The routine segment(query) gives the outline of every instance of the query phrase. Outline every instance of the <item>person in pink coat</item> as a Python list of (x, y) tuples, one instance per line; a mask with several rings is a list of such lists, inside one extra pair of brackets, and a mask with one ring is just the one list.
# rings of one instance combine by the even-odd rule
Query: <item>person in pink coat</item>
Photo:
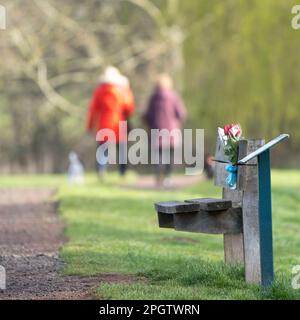
[[(166, 129), (170, 131), (174, 129), (181, 129), (186, 116), (186, 109), (180, 96), (175, 91), (173, 88), (173, 82), (169, 75), (165, 74), (161, 74), (158, 78), (156, 86), (149, 100), (147, 110), (144, 116), (144, 120), (150, 129)], [(173, 158), (174, 148), (178, 147), (181, 140), (177, 135), (170, 137), (170, 141), (165, 141), (161, 139), (158, 141), (156, 147), (159, 153), (160, 163), (156, 167), (156, 178), (158, 187), (169, 184), (170, 180), (168, 179), (172, 170), (172, 161), (168, 164), (162, 164), (162, 155), (166, 148), (170, 145), (171, 153), (171, 161)]]

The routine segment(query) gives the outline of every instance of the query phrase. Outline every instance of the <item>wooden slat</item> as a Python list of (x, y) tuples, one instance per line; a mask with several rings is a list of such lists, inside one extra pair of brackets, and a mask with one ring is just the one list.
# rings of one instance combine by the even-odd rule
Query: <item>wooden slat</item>
[(195, 203), (190, 203), (178, 201), (169, 201), (167, 202), (159, 202), (155, 204), (155, 208), (157, 212), (159, 212), (167, 214), (181, 213), (190, 212), (194, 212), (199, 211), (199, 205)]
[[(247, 165), (242, 165), (238, 166), (238, 188), (239, 190), (243, 190), (247, 189), (248, 191), (251, 184), (246, 180), (252, 179), (252, 173), (256, 173), (257, 174), (257, 158), (254, 158), (248, 162)], [(265, 141), (263, 140), (250, 140), (248, 141), (244, 140), (240, 142), (239, 149), (239, 158), (243, 157), (250, 152), (251, 152), (257, 148), (257, 144), (259, 145)], [(253, 168), (253, 166), (256, 166), (256, 168)]]
[[(243, 236), (243, 232), (235, 234), (224, 234), (224, 257), (225, 263), (234, 265), (236, 264), (240, 264), (244, 265), (244, 251)], [(231, 199), (233, 207), (241, 207), (242, 203), (243, 192), (239, 190), (232, 190), (224, 188), (223, 191), (223, 199)]]
[[(237, 190), (244, 190), (244, 184), (246, 173), (247, 166), (238, 166), (237, 186)], [(239, 143), (239, 155), (238, 159), (242, 159), (243, 158), (247, 155), (248, 149), (248, 141), (246, 140), (241, 140)], [(251, 164), (254, 165), (254, 163)]]
[[(218, 186), (225, 188), (229, 188), (226, 182), (226, 179), (229, 173), (226, 170), (226, 166), (230, 163), (224, 163), (216, 161), (215, 164), (215, 170), (214, 175), (215, 181), (215, 185)], [(246, 166), (238, 166), (237, 188), (235, 189), (239, 190), (243, 190), (243, 180), (245, 168), (244, 167)], [(239, 143), (239, 157), (237, 158), (241, 159), (247, 155), (247, 140), (240, 140)], [(216, 159), (218, 159), (216, 154), (220, 154), (220, 151), (216, 152), (215, 160)], [(251, 165), (255, 164), (255, 161), (250, 163), (253, 164)], [(218, 151), (218, 146), (217, 149)]]
[(224, 234), (229, 233), (233, 234), (242, 232), (242, 212), (241, 208), (232, 208), (224, 211), (221, 211), (217, 214), (213, 215), (209, 212), (205, 211), (200, 211), (196, 213), (174, 214), (174, 226), (175, 230), (180, 231), (194, 232), (198, 233), (219, 234)]
[(215, 162), (214, 175), (214, 181), (216, 186), (223, 187), (227, 187), (226, 179), (228, 175), (228, 172), (226, 171), (226, 167), (228, 164), (229, 163), (225, 163)]
[(215, 156), (215, 160), (221, 162), (229, 162), (229, 161), (228, 157), (224, 154), (224, 148), (222, 143), (219, 137), (220, 136), (217, 136), (216, 145)]
[[(243, 266), (245, 262), (244, 251), (244, 243), (243, 233), (237, 234), (224, 234), (224, 255), (225, 263), (230, 264), (243, 264)], [(223, 198), (232, 200), (233, 204), (233, 207), (242, 207), (243, 195), (243, 188), (245, 169), (239, 166), (238, 171), (237, 190), (231, 190), (227, 188), (223, 188)], [(241, 159), (247, 155), (247, 148), (248, 144), (247, 140), (241, 140), (239, 143), (239, 159)]]
[(159, 227), (162, 228), (174, 228), (174, 218), (172, 214), (167, 214), (158, 212), (158, 219)]
[(220, 199), (208, 198), (200, 198), (196, 199), (184, 200), (188, 203), (193, 203), (199, 205), (199, 210), (202, 210), (212, 212), (212, 213), (215, 212), (217, 213), (219, 211), (226, 210), (232, 207), (232, 202), (229, 200)]
[(244, 265), (244, 252), (243, 247), (244, 249), (243, 240), (243, 235), (242, 233), (239, 233), (235, 234), (224, 234), (224, 259), (226, 264), (233, 265), (238, 265), (236, 264)]
[[(227, 173), (225, 169), (229, 162), (228, 158), (225, 156), (222, 142), (220, 140), (219, 136), (217, 136), (214, 166), (214, 181), (216, 186), (226, 187), (226, 181)], [(226, 162), (228, 163), (223, 163)]]
[(240, 164), (245, 164), (247, 163), (254, 158), (268, 150), (274, 146), (285, 140), (289, 138), (289, 135), (287, 134), (281, 134), (281, 135), (265, 144), (261, 147), (257, 149), (239, 161)]

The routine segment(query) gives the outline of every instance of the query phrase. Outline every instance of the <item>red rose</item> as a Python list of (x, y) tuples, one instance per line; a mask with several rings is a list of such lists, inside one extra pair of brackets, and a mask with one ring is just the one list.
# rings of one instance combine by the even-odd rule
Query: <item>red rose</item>
[(224, 129), (225, 136), (226, 134), (228, 137), (230, 129), (235, 125), (231, 124), (228, 124), (230, 125), (225, 125), (223, 129)]
[(242, 133), (241, 127), (237, 124), (236, 125), (232, 125), (230, 129), (229, 128), (228, 133), (231, 137), (236, 138), (240, 138)]

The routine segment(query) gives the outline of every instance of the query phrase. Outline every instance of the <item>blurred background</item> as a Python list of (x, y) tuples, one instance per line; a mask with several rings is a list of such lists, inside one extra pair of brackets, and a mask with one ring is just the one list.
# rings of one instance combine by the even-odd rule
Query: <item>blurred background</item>
[(0, 32), (0, 173), (58, 173), (66, 170), (69, 151), (77, 151), (88, 170), (94, 168), (95, 143), (85, 132), (86, 115), (88, 104), (100, 74), (107, 65), (114, 65), (129, 77), (136, 100), (137, 110), (131, 124), (135, 127), (142, 127), (141, 115), (144, 111), (157, 74), (163, 71), (172, 74), (177, 89), (183, 97), (188, 110), (187, 128), (205, 128), (205, 152), (214, 153), (217, 126), (233, 122), (241, 123), (245, 137), (270, 139), (283, 132), (291, 134), (291, 139), (280, 148), (274, 149), (273, 157), (274, 165), (284, 167), (297, 167), (300, 162), (300, 130), (299, 126), (300, 106), (300, 58), (300, 31), (293, 30), (291, 25), (293, 1), (285, 0), (225, 0), (109, 0), (33, 0), (29, 1), (13, 0), (0, 0), (7, 10), (7, 30)]

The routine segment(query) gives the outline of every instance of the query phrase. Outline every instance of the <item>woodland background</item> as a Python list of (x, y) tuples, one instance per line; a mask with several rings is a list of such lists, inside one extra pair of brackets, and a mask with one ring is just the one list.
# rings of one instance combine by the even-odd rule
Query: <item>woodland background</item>
[(300, 104), (300, 58), (300, 31), (293, 30), (291, 26), (293, 0), (225, 0), (150, 0), (0, 0), (7, 10), (8, 29), (0, 33), (0, 173), (34, 172), (61, 172), (66, 169), (68, 153), (73, 150), (79, 153), (87, 168), (94, 167), (95, 141), (85, 133), (85, 120), (88, 103), (100, 73), (108, 65), (115, 65), (129, 77), (136, 98), (137, 110), (133, 120), (133, 126), (142, 127), (141, 117), (157, 73), (167, 71), (174, 77), (177, 89), (183, 95), (189, 114), (185, 128), (204, 128), (206, 133), (206, 151), (214, 153), (216, 127), (231, 122), (238, 122), (242, 125), (245, 137), (270, 139), (283, 132), (291, 134), (291, 139), (280, 148), (274, 150), (274, 165), (294, 168), (300, 164), (300, 130), (299, 126)]

